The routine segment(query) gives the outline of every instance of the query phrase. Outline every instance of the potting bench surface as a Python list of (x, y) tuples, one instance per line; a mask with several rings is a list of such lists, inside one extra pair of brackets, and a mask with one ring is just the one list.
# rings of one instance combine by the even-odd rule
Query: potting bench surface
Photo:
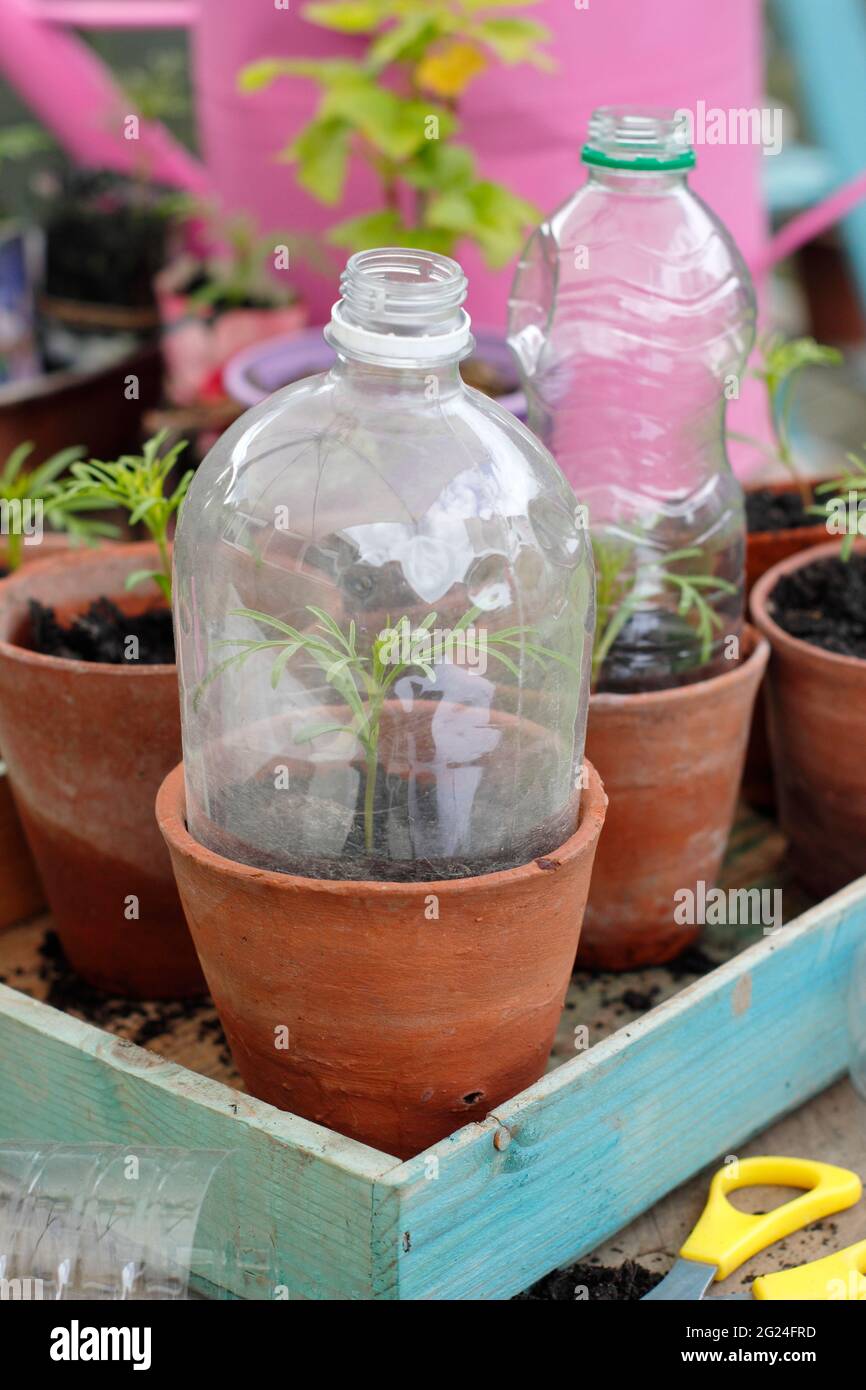
[[(845, 1091), (836, 1086), (759, 1141), (746, 1141), (835, 1082), (847, 1067), (848, 1047), (845, 1000), (854, 954), (866, 940), (866, 879), (811, 910), (783, 869), (784, 842), (772, 822), (745, 811), (735, 826), (721, 887), (781, 888), (784, 917), (796, 922), (767, 936), (761, 927), (706, 928), (700, 947), (671, 966), (619, 975), (578, 973), (572, 982), (547, 1077), (487, 1117), (405, 1163), (243, 1095), (211, 1005), (128, 1005), (87, 996), (57, 956), (46, 917), (0, 932), (0, 1138), (182, 1145), (230, 1150), (233, 1157), (216, 1175), (201, 1223), (199, 1243), (209, 1251), (268, 1251), (268, 1269), (231, 1261), (214, 1282), (234, 1296), (269, 1297), (276, 1281), (300, 1298), (425, 1299), (508, 1297), (563, 1263), (592, 1251), (608, 1264), (639, 1253), (643, 1262), (664, 1269), (702, 1204), (706, 1176), (672, 1191), (708, 1165), (776, 1143), (780, 1150), (865, 1167), (836, 1140), (846, 1108)], [(809, 1258), (790, 1239), (791, 1262)], [(827, 1129), (820, 1151), (815, 1127)]]

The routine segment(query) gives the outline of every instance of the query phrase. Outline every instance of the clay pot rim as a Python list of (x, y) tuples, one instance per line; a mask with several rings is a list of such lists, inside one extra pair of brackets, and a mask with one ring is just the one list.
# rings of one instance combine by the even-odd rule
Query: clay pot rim
[[(773, 648), (778, 648), (804, 662), (811, 659), (812, 663), (866, 675), (866, 659), (832, 652), (788, 633), (771, 617), (768, 605), (777, 582), (786, 575), (826, 558), (839, 554), (844, 541), (838, 540), (802, 551), (779, 562), (764, 573), (753, 587), (750, 597), (750, 612), (755, 625), (769, 641)], [(854, 549), (857, 554), (866, 554), (866, 539), (855, 540)]]
[[(115, 663), (92, 662), (40, 653), (0, 637), (0, 655), (4, 660), (51, 669), (63, 670), (81, 676), (109, 676), (121, 679), (164, 678), (168, 675), (177, 678), (177, 663), (167, 664), (120, 665)], [(82, 566), (95, 560), (101, 562), (120, 554), (127, 554), (134, 550), (156, 550), (155, 543), (147, 541), (132, 541), (107, 544), (66, 553), (39, 562), (39, 580), (54, 573), (67, 573), (71, 567)], [(31, 568), (26, 571), (22, 568), (0, 580), (0, 609), (19, 587), (34, 581), (36, 576)]]
[[(414, 881), (409, 883), (365, 880), (322, 880), (263, 869), (228, 859), (200, 844), (191, 835), (186, 826), (184, 768), (182, 761), (166, 776), (158, 792), (155, 806), (157, 822), (170, 850), (200, 864), (223, 877), (248, 882), (256, 879), (279, 893), (304, 892), (351, 898), (375, 896), (423, 897), (433, 891), (439, 896), (454, 897), (487, 889), (492, 892), (525, 881), (544, 877), (591, 850), (602, 830), (608, 799), (598, 773), (585, 758), (589, 786), (581, 791), (580, 817), (577, 831), (556, 850), (515, 868), (459, 879)], [(545, 869), (539, 867), (539, 859), (553, 866)]]
[(750, 668), (757, 663), (765, 664), (769, 656), (769, 644), (765, 635), (748, 623), (743, 623), (742, 634), (746, 655), (731, 670), (685, 685), (655, 691), (623, 693), (611, 692), (592, 692), (590, 698), (590, 709), (623, 710), (639, 703), (645, 707), (664, 704), (693, 702), (705, 695), (707, 691), (720, 689), (725, 683), (741, 683), (747, 680), (751, 673)]

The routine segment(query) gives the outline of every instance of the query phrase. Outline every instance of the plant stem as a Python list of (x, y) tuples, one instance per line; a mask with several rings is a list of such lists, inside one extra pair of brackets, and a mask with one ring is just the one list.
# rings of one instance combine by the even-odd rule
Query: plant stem
[(367, 736), (365, 740), (366, 760), (366, 778), (364, 810), (365, 847), (368, 854), (373, 851), (374, 832), (374, 815), (375, 795), (378, 767), (378, 747), (380, 723), (384, 694), (377, 696), (371, 695), (367, 717)]

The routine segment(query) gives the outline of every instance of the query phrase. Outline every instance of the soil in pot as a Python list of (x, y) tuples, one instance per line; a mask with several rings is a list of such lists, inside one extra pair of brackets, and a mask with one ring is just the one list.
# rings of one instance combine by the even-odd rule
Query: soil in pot
[[(747, 530), (751, 534), (808, 527), (818, 529), (815, 516), (808, 512), (806, 502), (800, 489), (793, 485), (779, 489), (765, 487), (748, 490), (745, 495)], [(810, 487), (809, 492), (809, 504), (815, 500)]]
[[(275, 791), (272, 775), (226, 788), (224, 798), (235, 806), (235, 827), (241, 818), (250, 824), (250, 840), (222, 835), (221, 853), (245, 863), (313, 879), (410, 883), (468, 878), (516, 867), (548, 854), (573, 833), (576, 817), (570, 806), (517, 841), (509, 840), (496, 850), (473, 856), (471, 862), (460, 855), (409, 857), (412, 841), (430, 841), (440, 824), (440, 790), (433, 781), (415, 788), (412, 795), (405, 779), (378, 770), (374, 803), (374, 842), (371, 852), (365, 848), (364, 781), (359, 782), (356, 805), (348, 814), (340, 801), (328, 799), (297, 786), (285, 791)], [(274, 841), (290, 826), (302, 828), (294, 845), (287, 845), (278, 866), (256, 849), (255, 840), (268, 820), (274, 824)], [(338, 851), (328, 855), (316, 854), (315, 845), (334, 840), (335, 833), (342, 845)], [(395, 858), (386, 852), (386, 837), (392, 847), (398, 838), (405, 842), (407, 858)]]
[(770, 605), (774, 620), (791, 635), (835, 654), (866, 660), (866, 555), (854, 553), (847, 563), (836, 556), (827, 557), (780, 577), (771, 594)]
[(772, 654), (767, 685), (767, 712), (781, 827), (789, 841), (789, 856), (793, 872), (815, 898), (826, 897), (866, 872), (866, 791), (861, 760), (855, 755), (866, 739), (866, 548), (861, 540), (847, 564), (840, 560), (840, 543), (832, 543), (808, 554), (791, 557), (769, 571), (757, 585), (750, 600), (754, 620), (771, 642)]
[(137, 614), (125, 614), (109, 599), (103, 596), (91, 604), (85, 613), (74, 616), (65, 624), (58, 621), (54, 609), (30, 600), (31, 649), (47, 655), (69, 659), (112, 664), (129, 663), (129, 638), (136, 638), (136, 662), (145, 665), (172, 665), (175, 659), (172, 617), (168, 608), (156, 607)]
[(30, 602), (52, 612), (58, 631), (68, 630), (107, 594), (130, 630), (149, 614), (164, 613), (160, 591), (151, 581), (125, 594), (126, 576), (156, 564), (156, 546), (130, 543), (83, 551), (23, 569), (4, 581), (0, 593), (0, 739), (15, 800), (66, 955), (79, 974), (97, 988), (113, 994), (136, 998), (178, 997), (200, 993), (205, 985), (180, 905), (170, 863), (154, 820), (153, 803), (157, 787), (180, 750), (179, 704), (175, 666), (124, 660), (113, 662), (34, 651), (30, 620)]

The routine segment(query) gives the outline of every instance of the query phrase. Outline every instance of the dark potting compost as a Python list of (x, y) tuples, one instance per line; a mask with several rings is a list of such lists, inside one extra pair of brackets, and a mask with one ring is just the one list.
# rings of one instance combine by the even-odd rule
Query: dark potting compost
[(47, 930), (38, 947), (38, 977), (45, 987), (44, 1003), (119, 1035), (141, 1047), (147, 1047), (152, 1041), (164, 1038), (180, 1023), (187, 1023), (195, 1029), (199, 1041), (212, 1041), (220, 1061), (227, 1068), (232, 1065), (226, 1041), (213, 1005), (207, 997), (172, 1000), (132, 1000), (108, 995), (90, 985), (74, 972), (68, 963), (56, 932)]
[[(577, 829), (574, 804), (522, 835), (509, 834), (507, 803), (497, 798), (462, 808), (473, 822), (491, 817), (502, 829), (496, 849), (468, 860), (458, 852), (449, 854), (444, 842), (449, 826), (442, 813), (443, 791), (434, 781), (409, 783), (404, 777), (387, 774), (380, 765), (377, 771), (373, 817), (373, 846), (367, 849), (365, 837), (365, 776), (360, 775), (354, 808), (339, 800), (339, 788), (335, 785), (333, 799), (311, 790), (304, 773), (287, 789), (275, 789), (273, 777), (267, 775), (227, 787), (211, 806), (208, 846), (227, 858), (270, 870), (313, 879), (415, 883), (467, 878), (512, 869), (554, 854)], [(231, 804), (233, 834), (220, 828)], [(260, 846), (265, 843), (275, 848), (266, 853)]]
[(512, 1301), (575, 1301), (576, 1290), (585, 1288), (588, 1301), (638, 1301), (661, 1281), (662, 1275), (651, 1271), (631, 1260), (627, 1260), (618, 1266), (606, 1266), (581, 1263), (554, 1272), (538, 1281), (526, 1291), (515, 1296)]
[(808, 527), (814, 527), (820, 519), (808, 513), (801, 491), (776, 492), (768, 487), (746, 492), (745, 498), (747, 529), (750, 534)]
[(127, 640), (133, 636), (138, 642), (137, 656), (133, 659), (142, 665), (171, 665), (175, 662), (174, 642), (171, 613), (167, 608), (156, 607), (136, 616), (125, 615), (109, 598), (102, 597), (90, 605), (86, 613), (76, 616), (68, 626), (58, 623), (53, 609), (30, 599), (31, 647), (38, 652), (60, 658), (119, 665), (131, 663)]
[(781, 578), (773, 589), (768, 606), (773, 618), (781, 628), (792, 636), (832, 653), (866, 660), (866, 556), (854, 553), (847, 563), (836, 556), (820, 559)]

